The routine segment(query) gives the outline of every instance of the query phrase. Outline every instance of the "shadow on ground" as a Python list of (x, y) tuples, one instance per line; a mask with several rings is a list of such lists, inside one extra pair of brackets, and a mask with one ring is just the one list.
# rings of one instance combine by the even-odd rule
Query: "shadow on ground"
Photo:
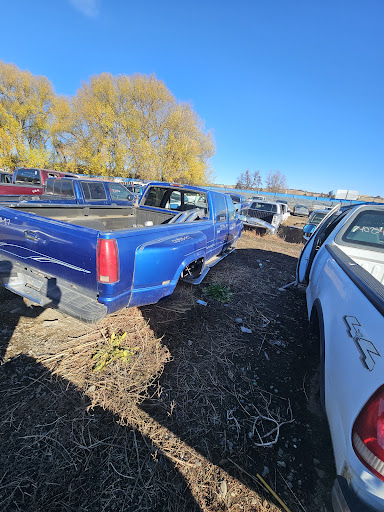
[[(182, 453), (176, 454), (178, 463), (168, 457), (148, 438), (130, 426), (120, 426), (118, 417), (99, 408), (89, 409), (90, 401), (72, 383), (52, 374), (25, 353), (7, 360), (0, 368), (0, 393), (3, 405), (1, 422), (2, 454), (0, 469), (0, 509), (6, 511), (125, 511), (182, 512), (232, 510), (274, 510), (273, 499), (257, 481), (256, 474), (260, 472), (292, 510), (304, 509), (308, 512), (324, 510), (324, 491), (333, 475), (319, 484), (318, 470), (329, 469), (326, 432), (321, 414), (317, 414), (311, 375), (317, 364), (317, 348), (309, 337), (306, 322), (304, 297), (297, 291), (276, 293), (277, 288), (291, 279), (296, 259), (282, 254), (254, 249), (244, 249), (236, 252), (209, 273), (206, 283), (194, 290), (181, 286), (170, 300), (140, 309), (154, 331), (170, 349), (173, 359), (166, 367), (157, 387), (157, 392), (141, 406), (142, 410), (182, 442), (246, 487), (255, 491), (259, 499), (244, 506), (229, 479), (217, 481), (217, 474), (212, 473), (212, 483), (220, 485), (206, 492), (217, 501), (196, 502), (199, 466), (188, 469), (190, 463)], [(196, 297), (203, 298), (203, 288), (218, 280), (230, 286), (233, 296), (228, 305), (209, 300), (207, 307), (194, 305)], [(15, 311), (3, 317), (2, 355), (21, 316), (39, 316), (41, 309), (27, 310), (20, 299)], [(243, 334), (234, 319), (240, 317), (252, 334)], [(16, 300), (14, 295), (2, 290), (1, 300)], [(192, 484), (188, 477), (192, 469), (196, 478)], [(255, 419), (261, 410), (267, 419)], [(209, 488), (210, 483), (206, 476), (204, 485)], [(312, 413), (307, 409), (311, 401)]]

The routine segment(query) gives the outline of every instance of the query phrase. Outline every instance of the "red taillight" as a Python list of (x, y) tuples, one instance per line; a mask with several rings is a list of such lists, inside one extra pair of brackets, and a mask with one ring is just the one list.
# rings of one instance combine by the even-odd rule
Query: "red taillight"
[(375, 475), (379, 478), (384, 481), (384, 386), (381, 386), (368, 401), (356, 419), (352, 432), (352, 444), (356, 454), (362, 463)]
[(97, 280), (102, 283), (114, 283), (119, 281), (119, 264), (117, 244), (115, 239), (99, 239), (97, 246)]

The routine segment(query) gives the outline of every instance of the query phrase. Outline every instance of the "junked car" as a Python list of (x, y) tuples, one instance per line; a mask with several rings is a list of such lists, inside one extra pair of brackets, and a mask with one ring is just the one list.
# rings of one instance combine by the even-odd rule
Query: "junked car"
[(309, 210), (307, 206), (300, 204), (296, 204), (294, 207), (293, 211), (293, 215), (300, 216), (309, 216)]
[(262, 229), (271, 234), (275, 234), (283, 219), (283, 213), (282, 204), (275, 202), (259, 201), (255, 201), (251, 203), (250, 207), (242, 210), (242, 213), (244, 217), (243, 222), (246, 226)]
[(384, 318), (384, 206), (368, 204), (362, 204), (357, 206), (337, 207), (327, 213), (311, 238), (306, 244), (298, 260), (296, 284), (307, 284), (306, 292), (308, 316), (320, 343), (320, 400), (326, 412), (332, 441), (337, 475), (332, 493), (333, 511), (338, 512), (380, 512), (384, 510), (384, 344), (383, 336)]
[(277, 199), (276, 203), (277, 202), (281, 205), (282, 213), (282, 222), (283, 222), (288, 219), (288, 218), (290, 215), (290, 211), (287, 203), (286, 202), (278, 201)]
[(243, 208), (245, 208), (250, 204), (246, 197), (245, 196), (240, 194), (226, 193), (226, 195), (230, 196), (234, 205), (235, 205), (236, 211), (240, 212)]
[(97, 322), (105, 316), (123, 308), (155, 303), (172, 293), (180, 279), (193, 284), (200, 284), (211, 267), (233, 251), (243, 228), (230, 197), (222, 193), (197, 187), (161, 182), (148, 183), (137, 206), (94, 204), (51, 203), (34, 201), (0, 206), (0, 284), (34, 304), (44, 307), (54, 307), (85, 322)]
[(290, 211), (289, 207), (288, 202), (287, 200), (280, 199), (276, 199), (276, 202), (287, 205), (288, 211)]
[(320, 210), (315, 210), (310, 214), (308, 222), (303, 228), (303, 237), (305, 240), (309, 240), (309, 239), (323, 219), (329, 212), (329, 210), (323, 209), (318, 209)]

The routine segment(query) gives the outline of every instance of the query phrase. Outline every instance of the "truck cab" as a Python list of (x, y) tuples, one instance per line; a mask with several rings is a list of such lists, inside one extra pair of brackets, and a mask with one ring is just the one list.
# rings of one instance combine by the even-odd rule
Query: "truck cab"
[(79, 177), (75, 174), (52, 170), (45, 169), (31, 168), (19, 168), (14, 171), (12, 181), (13, 183), (34, 185), (39, 186), (44, 186), (48, 178), (63, 178), (68, 177), (75, 178)]

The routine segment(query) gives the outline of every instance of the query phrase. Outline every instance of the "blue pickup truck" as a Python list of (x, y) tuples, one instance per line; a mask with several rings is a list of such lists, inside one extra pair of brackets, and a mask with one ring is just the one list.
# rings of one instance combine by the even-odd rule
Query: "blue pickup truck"
[(233, 250), (242, 231), (242, 222), (238, 217), (231, 198), (224, 194), (195, 187), (163, 183), (149, 183), (136, 206), (119, 206), (42, 203), (21, 203), (0, 207), (0, 283), (10, 290), (43, 307), (54, 307), (85, 322), (96, 322), (106, 315), (122, 308), (151, 304), (172, 293), (180, 278), (195, 284), (200, 283), (210, 268)]
[(124, 205), (132, 205), (135, 198), (134, 194), (130, 193), (122, 184), (111, 181), (90, 179), (68, 178), (54, 179), (56, 178), (47, 178), (45, 186), (43, 195), (33, 197), (33, 201), (41, 201), (59, 204), (88, 204), (109, 205), (113, 204)]
[(38, 202), (61, 204), (80, 204), (84, 205), (88, 204), (103, 205), (132, 205), (137, 199), (137, 195), (127, 190), (122, 184), (113, 181), (65, 177), (67, 178), (48, 178), (45, 183), (44, 188), (39, 195), (30, 196), (0, 195), (0, 203), (32, 202), (35, 204)]

